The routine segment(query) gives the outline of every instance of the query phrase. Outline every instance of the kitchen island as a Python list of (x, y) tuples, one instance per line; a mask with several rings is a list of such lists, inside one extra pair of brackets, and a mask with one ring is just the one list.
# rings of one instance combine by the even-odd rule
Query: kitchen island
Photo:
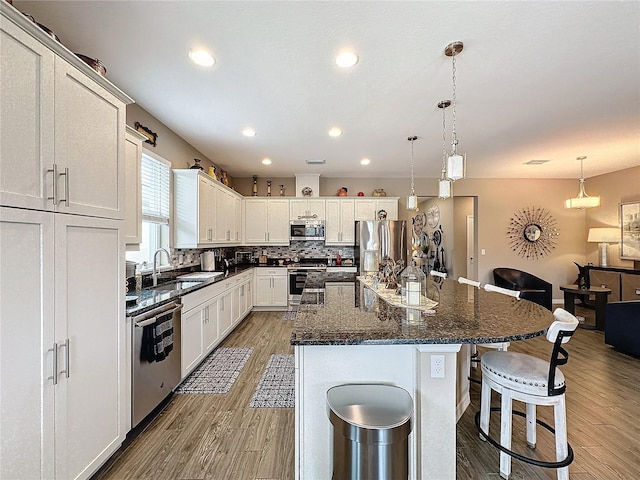
[[(332, 432), (327, 413), (326, 392), (330, 387), (344, 383), (377, 382), (400, 386), (411, 394), (414, 404), (413, 429), (409, 439), (409, 464), (410, 478), (456, 479), (456, 422), (469, 404), (468, 383), (468, 347), (473, 343), (517, 341), (544, 334), (553, 320), (551, 312), (532, 302), (478, 289), (452, 280), (428, 279), (428, 297), (439, 303), (432, 311), (424, 311), (394, 306), (381, 299), (375, 292), (352, 274), (318, 273), (309, 276), (306, 285), (310, 293), (303, 293), (291, 339), (295, 352), (296, 398), (295, 466), (297, 479), (331, 478), (332, 454)], [(444, 360), (444, 369), (431, 375), (432, 355)]]

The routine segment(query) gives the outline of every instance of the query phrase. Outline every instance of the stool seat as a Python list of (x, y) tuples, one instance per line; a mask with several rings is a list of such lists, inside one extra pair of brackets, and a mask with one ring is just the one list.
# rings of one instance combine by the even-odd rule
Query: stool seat
[[(528, 355), (509, 351), (496, 352), (492, 351), (483, 354), (481, 364), (483, 376), (487, 375), (495, 382), (507, 388), (529, 394), (544, 396), (548, 396), (549, 368), (549, 361)], [(565, 385), (565, 377), (558, 368), (554, 381), (554, 388), (559, 389)]]

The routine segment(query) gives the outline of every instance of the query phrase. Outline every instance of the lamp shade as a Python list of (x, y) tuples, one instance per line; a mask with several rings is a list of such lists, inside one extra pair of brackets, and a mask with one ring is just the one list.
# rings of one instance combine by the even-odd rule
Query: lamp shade
[(565, 207), (567, 208), (582, 209), (596, 207), (600, 205), (600, 196), (592, 197), (589, 196), (583, 197), (578, 196), (565, 201)]
[(620, 229), (616, 228), (590, 228), (588, 235), (588, 242), (601, 243), (616, 243), (620, 242), (621, 234)]

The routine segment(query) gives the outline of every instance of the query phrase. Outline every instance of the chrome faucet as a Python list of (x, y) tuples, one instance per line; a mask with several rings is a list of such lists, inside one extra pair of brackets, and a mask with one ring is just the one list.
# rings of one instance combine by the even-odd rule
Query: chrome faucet
[(157, 281), (159, 274), (159, 266), (157, 265), (158, 261), (158, 254), (163, 251), (167, 254), (167, 259), (168, 257), (169, 262), (171, 262), (171, 258), (169, 252), (164, 248), (160, 248), (154, 253), (153, 262), (152, 279), (154, 288), (156, 285), (157, 287)]

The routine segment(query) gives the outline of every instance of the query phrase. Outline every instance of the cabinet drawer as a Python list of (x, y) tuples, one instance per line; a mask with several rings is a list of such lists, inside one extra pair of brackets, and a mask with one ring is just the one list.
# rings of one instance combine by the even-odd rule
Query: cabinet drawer
[(621, 273), (621, 287), (622, 285), (621, 300), (623, 301), (640, 300), (640, 275), (636, 274)]
[(620, 273), (616, 272), (612, 272), (595, 270), (590, 270), (590, 285), (600, 287), (612, 289), (612, 293), (608, 297), (608, 301), (619, 301), (621, 297), (620, 292)]

